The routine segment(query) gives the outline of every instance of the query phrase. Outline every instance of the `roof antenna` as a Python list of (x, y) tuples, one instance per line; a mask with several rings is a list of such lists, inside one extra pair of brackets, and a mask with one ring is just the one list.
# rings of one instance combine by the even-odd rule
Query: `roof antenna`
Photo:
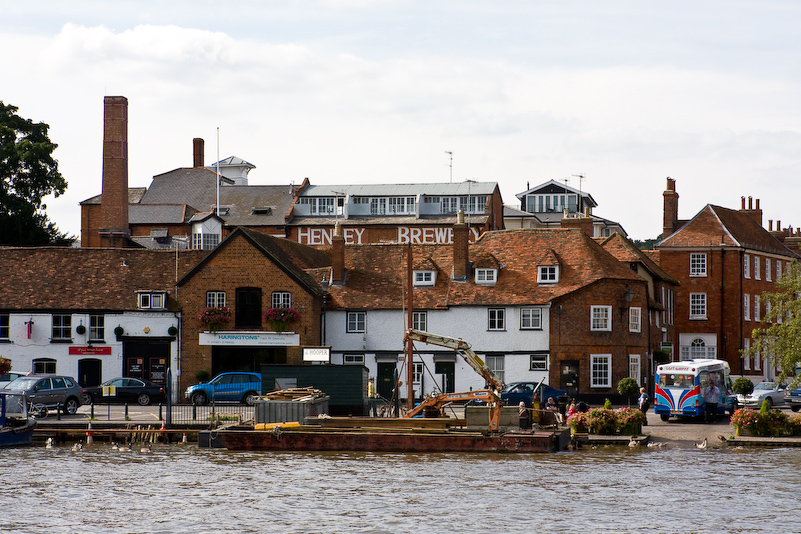
[(449, 155), (450, 159), (449, 165), (450, 171), (449, 183), (452, 183), (452, 170), (453, 152), (451, 151), (447, 151), (446, 149), (445, 153)]
[(578, 178), (579, 178), (579, 198), (578, 209), (579, 213), (583, 213), (584, 209), (583, 208), (583, 202), (582, 185), (582, 181), (585, 180), (585, 176), (583, 174), (580, 174), (576, 175), (571, 175)]

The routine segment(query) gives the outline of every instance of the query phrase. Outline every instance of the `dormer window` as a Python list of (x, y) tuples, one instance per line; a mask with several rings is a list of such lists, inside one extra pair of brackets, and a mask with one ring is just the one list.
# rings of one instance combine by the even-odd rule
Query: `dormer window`
[(476, 284), (481, 285), (495, 285), (497, 281), (497, 269), (481, 268), (477, 268), (475, 272), (475, 280)]
[(253, 207), (252, 210), (252, 214), (255, 215), (269, 215), (273, 212), (271, 207)]
[(558, 282), (558, 266), (554, 265), (550, 265), (546, 266), (538, 266), (538, 279), (537, 277), (538, 284), (546, 285), (555, 284)]
[(418, 270), (413, 272), (413, 283), (415, 287), (434, 287), (436, 280), (436, 272), (428, 270)]
[(162, 310), (165, 309), (167, 297), (167, 293), (163, 291), (137, 291), (137, 305), (138, 309)]

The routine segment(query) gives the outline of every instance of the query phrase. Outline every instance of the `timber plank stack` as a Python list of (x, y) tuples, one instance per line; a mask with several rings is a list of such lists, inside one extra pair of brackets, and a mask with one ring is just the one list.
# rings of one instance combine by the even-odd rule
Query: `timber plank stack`
[(312, 387), (303, 387), (299, 388), (290, 388), (274, 391), (261, 396), (264, 400), (281, 401), (309, 401), (320, 398), (325, 397), (325, 393)]

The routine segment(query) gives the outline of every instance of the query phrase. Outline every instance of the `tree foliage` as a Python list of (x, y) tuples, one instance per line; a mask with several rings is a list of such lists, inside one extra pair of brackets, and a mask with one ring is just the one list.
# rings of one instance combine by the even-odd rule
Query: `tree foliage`
[(776, 283), (778, 291), (763, 294), (761, 300), (766, 302), (766, 312), (762, 320), (766, 327), (752, 330), (752, 346), (742, 354), (752, 358), (766, 357), (771, 364), (780, 370), (779, 381), (794, 376), (801, 360), (801, 291), (801, 264), (794, 261)]
[(0, 244), (23, 246), (29, 245), (68, 244), (72, 238), (60, 232), (45, 214), (46, 206), (42, 201), (50, 193), (57, 197), (66, 192), (67, 182), (59, 172), (57, 162), (52, 155), (57, 146), (48, 137), (49, 126), (44, 123), (34, 123), (17, 115), (18, 108), (0, 102)]

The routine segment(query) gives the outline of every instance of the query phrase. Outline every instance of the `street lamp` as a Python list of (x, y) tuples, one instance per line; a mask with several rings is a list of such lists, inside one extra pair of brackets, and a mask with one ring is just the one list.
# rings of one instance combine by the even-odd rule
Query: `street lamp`
[(321, 345), (325, 346), (326, 342), (326, 307), (328, 295), (328, 290), (330, 286), (330, 282), (326, 279), (325, 274), (320, 283), (321, 288), (322, 292), (322, 341)]

